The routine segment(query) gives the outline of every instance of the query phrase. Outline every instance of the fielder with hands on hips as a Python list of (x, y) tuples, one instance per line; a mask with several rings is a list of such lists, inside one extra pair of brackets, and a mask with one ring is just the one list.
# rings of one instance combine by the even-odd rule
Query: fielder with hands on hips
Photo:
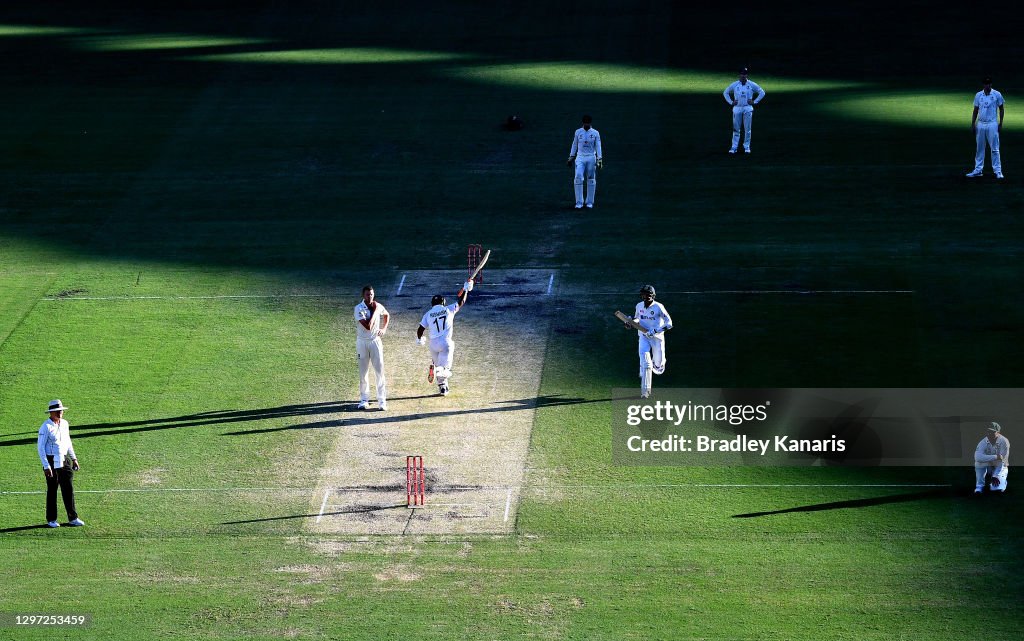
[(375, 294), (372, 285), (366, 285), (362, 290), (363, 301), (353, 308), (357, 334), (356, 347), (360, 378), (359, 388), (360, 396), (359, 409), (369, 409), (369, 370), (372, 364), (376, 379), (376, 394), (380, 410), (387, 411), (387, 394), (384, 364), (382, 338), (386, 332), (389, 321), (389, 313), (382, 304), (374, 300)]
[[(640, 293), (642, 300), (636, 306), (633, 320), (645, 328), (645, 333), (638, 330), (641, 389), (641, 398), (649, 398), (652, 387), (652, 374), (663, 374), (666, 365), (665, 342), (665, 332), (672, 328), (672, 319), (663, 305), (655, 301), (655, 288), (648, 284), (641, 287)], [(632, 328), (628, 323), (626, 328)]]
[(975, 168), (965, 176), (971, 178), (981, 177), (983, 173), (986, 145), (990, 150), (992, 169), (997, 179), (1003, 179), (1000, 151), (1000, 138), (1001, 128), (1004, 117), (1004, 100), (1002, 94), (992, 88), (992, 80), (988, 78), (983, 78), (983, 90), (975, 95), (972, 117), (972, 131), (976, 138), (976, 147)]
[(429, 348), (431, 353), (431, 365), (429, 366), (427, 380), (431, 382), (436, 378), (440, 396), (447, 396), (449, 392), (448, 380), (452, 373), (454, 350), (453, 332), (455, 315), (465, 303), (469, 292), (473, 289), (474, 281), (471, 277), (458, 292), (456, 302), (446, 306), (445, 296), (434, 295), (431, 301), (432, 307), (424, 315), (417, 330), (416, 344), (423, 346), (428, 340), (423, 334), (429, 333)]
[(743, 144), (744, 153), (750, 154), (751, 132), (753, 106), (759, 103), (765, 96), (764, 90), (758, 85), (752, 81), (748, 80), (748, 68), (741, 68), (739, 75), (739, 79), (731, 84), (724, 90), (723, 95), (726, 101), (733, 109), (733, 133), (731, 146), (729, 150), (729, 154), (736, 154), (740, 139), (741, 125), (745, 133)]
[(46, 498), (46, 516), (48, 528), (59, 528), (56, 494), (59, 487), (71, 527), (86, 525), (78, 516), (75, 505), (73, 482), (74, 472), (81, 469), (71, 441), (68, 422), (62, 417), (66, 408), (58, 398), (49, 403), (48, 410), (49, 418), (41, 424), (38, 434), (37, 450), (43, 467), (47, 487)]
[[(575, 163), (574, 189), (575, 199), (575, 209), (581, 209), (585, 206), (589, 209), (593, 208), (596, 189), (596, 170), (603, 167), (603, 155), (600, 135), (598, 131), (592, 127), (592, 116), (583, 114), (581, 127), (577, 129), (574, 135), (567, 164), (571, 166)], [(584, 177), (587, 182), (587, 193), (584, 201)]]
[(1008, 462), (1010, 443), (1001, 433), (1001, 425), (992, 421), (986, 435), (979, 443), (975, 452), (975, 463), (976, 479), (975, 494), (981, 494), (988, 481), (990, 491), (1006, 492), (1009, 463)]

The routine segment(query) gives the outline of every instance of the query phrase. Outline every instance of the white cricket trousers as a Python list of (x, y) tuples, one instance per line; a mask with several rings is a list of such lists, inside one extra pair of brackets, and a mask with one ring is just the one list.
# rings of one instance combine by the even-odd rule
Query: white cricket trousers
[(380, 337), (370, 339), (356, 339), (356, 349), (359, 368), (359, 390), (361, 403), (370, 401), (369, 372), (371, 365), (375, 373), (376, 381), (376, 395), (378, 403), (386, 402), (386, 379), (384, 371), (383, 346)]
[(975, 463), (976, 475), (976, 491), (982, 491), (986, 482), (986, 473), (991, 472), (991, 479), (999, 478), (999, 484), (990, 488), (993, 491), (1005, 491), (1007, 484), (1008, 466), (1000, 462), (997, 463)]
[(584, 177), (587, 183), (586, 205), (593, 206), (596, 189), (596, 156), (577, 156), (575, 163), (574, 192), (576, 208), (584, 206)]
[(644, 334), (639, 335), (639, 348), (638, 346), (640, 364), (641, 394), (650, 393), (652, 386), (652, 374), (662, 374), (665, 370), (666, 361), (664, 332), (651, 339)]
[(435, 367), (435, 373), (436, 381), (439, 387), (444, 386), (451, 374), (451, 370), (453, 363), (455, 342), (448, 336), (436, 339), (432, 339), (429, 344), (432, 360)]
[(743, 147), (748, 150), (750, 149), (751, 139), (751, 130), (753, 106), (748, 105), (744, 106), (733, 106), (733, 134), (732, 138), (731, 149), (736, 150), (739, 144), (742, 126), (744, 133)]
[(975, 167), (974, 171), (979, 173), (983, 171), (986, 146), (990, 148), (991, 152), (991, 163), (993, 171), (997, 174), (1002, 173), (1001, 164), (999, 138), (998, 123), (994, 121), (984, 122), (976, 122), (976, 148)]

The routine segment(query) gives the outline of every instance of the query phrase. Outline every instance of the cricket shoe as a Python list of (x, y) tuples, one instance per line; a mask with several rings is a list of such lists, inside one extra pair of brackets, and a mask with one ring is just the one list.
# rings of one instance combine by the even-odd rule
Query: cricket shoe
[(734, 148), (732, 148), (728, 150), (729, 155), (730, 154), (736, 154), (737, 150)]
[(745, 148), (744, 151), (745, 154), (750, 154), (751, 152), (752, 151), (748, 148)]
[(379, 407), (380, 411), (387, 411), (387, 402), (385, 401), (380, 401), (379, 403)]
[(85, 526), (84, 525), (86, 524), (79, 518), (77, 518), (71, 521), (70, 521), (68, 525), (75, 527)]
[(60, 524), (56, 521), (50, 521), (48, 522), (47, 523), (47, 527), (52, 528), (59, 528)]
[(444, 386), (439, 386), (439, 394), (442, 396), (447, 396), (449, 393), (449, 389), (447, 385), (442, 385)]
[(357, 406), (357, 409), (360, 409), (365, 410), (369, 408), (369, 402), (367, 401), (360, 401)]
[(965, 177), (969, 178), (973, 178), (982, 177), (983, 173), (980, 171), (973, 171), (971, 172), (966, 174)]
[(642, 391), (640, 397), (642, 399), (648, 399), (650, 396), (650, 392), (648, 391)]
[(587, 209), (592, 209), (594, 208), (594, 204), (593, 203), (590, 203), (586, 204), (586, 206)]
[(581, 204), (576, 204), (574, 207), (574, 209), (579, 210), (583, 208), (583, 205)]
[(1000, 180), (1004, 179), (1004, 175), (1000, 172), (995, 174), (995, 177)]
[(434, 365), (435, 364), (431, 363), (428, 369), (427, 379), (428, 383), (432, 383), (434, 379), (435, 373), (434, 369)]

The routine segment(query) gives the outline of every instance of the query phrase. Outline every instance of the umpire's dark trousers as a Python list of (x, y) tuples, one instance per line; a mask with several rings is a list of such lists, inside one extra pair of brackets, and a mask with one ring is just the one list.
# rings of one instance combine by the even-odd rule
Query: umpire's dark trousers
[(53, 476), (46, 478), (47, 487), (46, 500), (46, 518), (48, 522), (57, 521), (58, 516), (57, 497), (57, 491), (59, 486), (69, 521), (78, 518), (75, 503), (73, 485), (73, 477), (74, 473), (69, 463), (65, 463), (64, 467), (54, 468), (53, 456), (48, 456), (48, 461), (54, 470)]

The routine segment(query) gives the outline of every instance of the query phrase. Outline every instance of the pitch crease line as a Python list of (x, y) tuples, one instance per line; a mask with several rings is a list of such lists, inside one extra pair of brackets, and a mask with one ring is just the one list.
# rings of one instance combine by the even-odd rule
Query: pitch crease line
[(507, 522), (509, 518), (512, 496), (512, 489), (509, 489), (507, 495), (506, 503), (505, 506), (503, 522)]
[(328, 499), (330, 492), (329, 488), (328, 490), (325, 490), (324, 495), (316, 521), (317, 524), (321, 521)]
[(554, 273), (551, 273), (547, 289), (546, 295), (551, 295), (553, 286), (554, 277)]
[(407, 275), (403, 274), (402, 276), (395, 295), (398, 296), (400, 295), (405, 283)]

